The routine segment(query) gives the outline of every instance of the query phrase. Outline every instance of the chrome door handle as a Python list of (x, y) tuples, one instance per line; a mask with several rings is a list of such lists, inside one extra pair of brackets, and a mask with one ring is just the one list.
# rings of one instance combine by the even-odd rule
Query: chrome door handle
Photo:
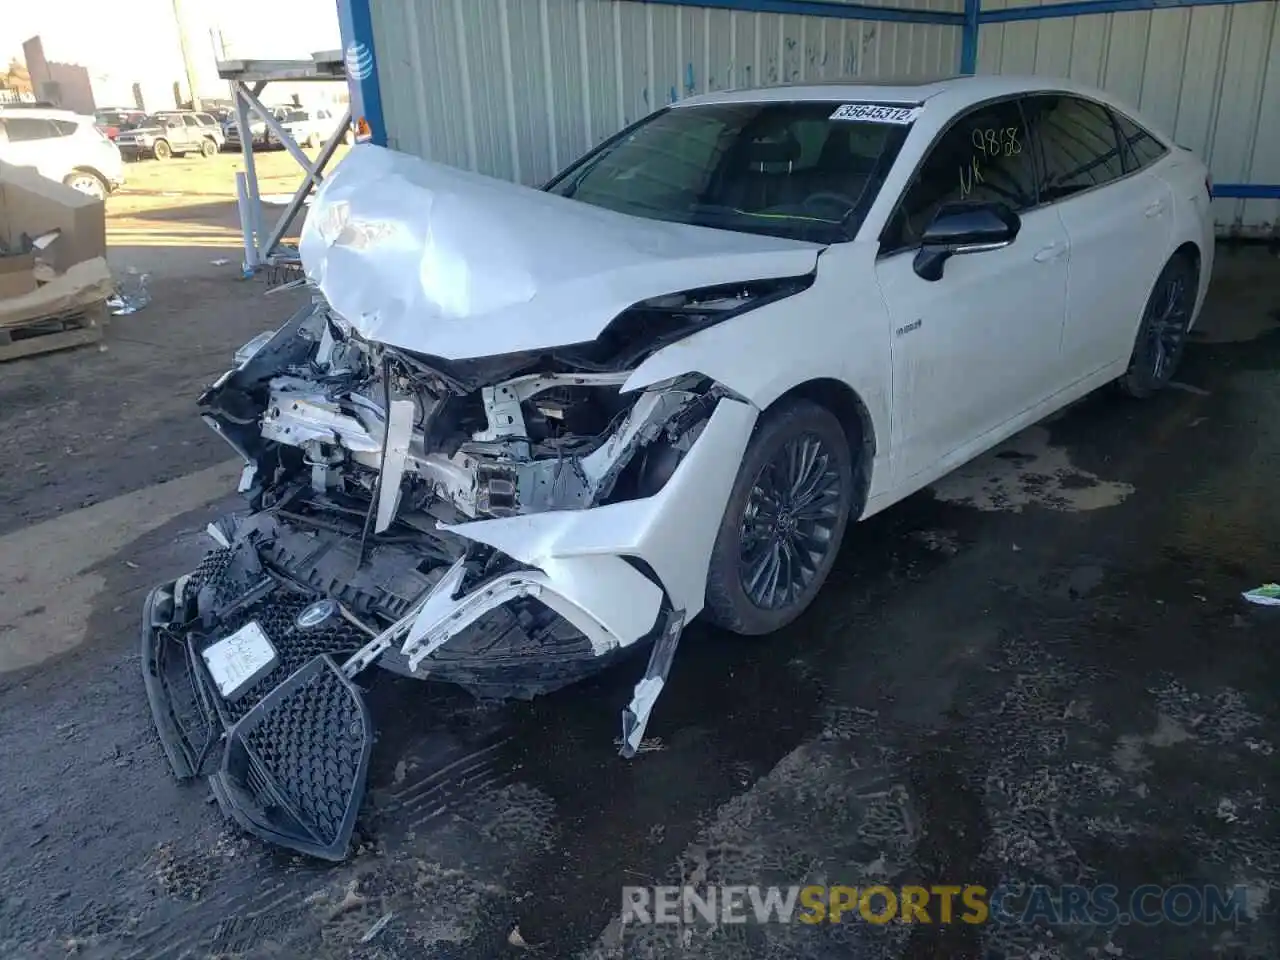
[(1162, 199), (1147, 206), (1145, 210), (1145, 217), (1150, 218), (1161, 215), (1166, 210), (1166, 202)]
[(1059, 260), (1066, 253), (1067, 245), (1061, 242), (1055, 242), (1042, 248), (1035, 253), (1033, 259), (1038, 262), (1053, 262)]

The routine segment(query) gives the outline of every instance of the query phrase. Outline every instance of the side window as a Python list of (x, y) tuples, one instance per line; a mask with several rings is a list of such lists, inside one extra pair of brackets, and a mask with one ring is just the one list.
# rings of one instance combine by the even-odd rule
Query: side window
[(908, 186), (883, 238), (882, 251), (886, 252), (916, 245), (941, 206), (953, 202), (1002, 202), (1017, 212), (1036, 205), (1035, 168), (1023, 118), (1017, 102), (1010, 100), (979, 108), (961, 117), (934, 144)]
[(10, 143), (48, 139), (55, 137), (59, 135), (52, 121), (40, 118), (18, 117), (11, 116), (4, 119), (4, 123)]
[(78, 130), (79, 126), (76, 122), (63, 120), (53, 120), (52, 123), (56, 131), (58, 136), (69, 136), (73, 134)]
[(1106, 109), (1099, 104), (1064, 95), (1041, 95), (1027, 99), (1028, 122), (1040, 141), (1044, 162), (1044, 172), (1040, 187), (1041, 200), (1051, 202), (1108, 183), (1123, 176), (1125, 171), (1114, 126)]
[(1127, 172), (1145, 168), (1163, 157), (1169, 151), (1160, 141), (1129, 118), (1117, 112), (1113, 113), (1124, 147), (1123, 158)]
[(199, 121), (194, 115), (184, 115), (183, 121), (187, 127), (195, 128), (201, 126)]

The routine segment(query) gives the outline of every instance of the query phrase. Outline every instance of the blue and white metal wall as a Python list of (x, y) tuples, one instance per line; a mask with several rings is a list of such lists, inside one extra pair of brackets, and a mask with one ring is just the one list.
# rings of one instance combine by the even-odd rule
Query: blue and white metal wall
[(374, 140), (430, 159), (526, 183), (539, 183), (592, 145), (660, 105), (703, 91), (806, 81), (933, 78), (965, 70), (1071, 77), (1110, 90), (1136, 105), (1210, 163), (1214, 178), (1232, 197), (1215, 200), (1216, 219), (1222, 231), (1266, 236), (1280, 230), (1280, 87), (1280, 0), (1082, 0), (1067, 4), (1024, 0), (796, 0), (337, 0), (352, 74), (353, 115), (368, 117)]
[[(977, 62), (977, 72), (1065, 76), (1103, 88), (1132, 103), (1208, 162), (1216, 184), (1233, 193), (1280, 193), (1280, 84), (1280, 4), (1276, 0), (1175, 7), (1041, 19), (1011, 19), (1036, 15), (1040, 0), (982, 0)], [(1215, 219), (1224, 231), (1265, 236), (1280, 232), (1280, 199), (1215, 199)], [(1116, 7), (1114, 0), (1092, 0)], [(1090, 0), (1072, 6), (1088, 9)]]
[[(892, 6), (941, 15), (935, 24), (763, 12), (770, 0), (708, 0), (708, 7), (676, 2), (641, 3), (628, 0), (369, 0), (387, 142), (391, 146), (438, 161), (529, 184), (543, 181), (586, 149), (659, 106), (699, 92), (791, 82), (845, 79), (936, 77), (955, 73), (959, 59), (962, 0), (896, 0)], [(842, 12), (836, 2), (797, 4), (789, 0), (774, 7)]]

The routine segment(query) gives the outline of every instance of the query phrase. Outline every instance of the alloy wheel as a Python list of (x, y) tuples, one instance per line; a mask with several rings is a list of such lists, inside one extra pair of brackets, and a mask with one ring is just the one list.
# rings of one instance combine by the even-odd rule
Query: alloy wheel
[(1144, 350), (1149, 373), (1154, 382), (1161, 383), (1171, 377), (1185, 346), (1191, 310), (1189, 299), (1190, 285), (1181, 271), (1173, 271), (1166, 278), (1162, 286), (1150, 300), (1144, 324), (1145, 337)]
[(808, 433), (789, 439), (760, 471), (749, 495), (741, 527), (739, 575), (744, 593), (758, 607), (775, 611), (798, 600), (813, 581), (832, 544), (833, 536), (840, 520), (841, 478), (834, 458), (819, 436)]

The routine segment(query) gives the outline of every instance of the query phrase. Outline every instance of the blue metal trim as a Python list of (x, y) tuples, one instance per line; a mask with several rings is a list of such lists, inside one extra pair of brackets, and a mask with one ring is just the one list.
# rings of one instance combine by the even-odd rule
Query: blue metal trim
[(1093, 15), (1122, 12), (1147, 11), (1160, 9), (1261, 2), (1267, 0), (1073, 0), (1073, 2), (1050, 3), (1039, 6), (1020, 7), (980, 12), (979, 21), (983, 24)]
[(1212, 196), (1215, 200), (1221, 198), (1238, 199), (1275, 199), (1280, 200), (1280, 184), (1223, 184), (1213, 183)]
[(822, 17), (842, 19), (932, 24), (964, 27), (964, 14), (934, 11), (905, 9), (835, 2), (831, 0), (642, 0), (646, 2), (670, 5), (720, 9), (734, 11)]
[(981, 13), (981, 0), (964, 0), (964, 5), (960, 68), (960, 73), (966, 75), (973, 75), (976, 71), (978, 50), (979, 28)]
[(362, 117), (369, 126), (370, 132), (369, 141), (382, 146), (387, 146), (387, 131), (385, 126), (375, 53), (370, 0), (337, 0), (337, 10), (350, 96), (352, 122), (357, 125)]

